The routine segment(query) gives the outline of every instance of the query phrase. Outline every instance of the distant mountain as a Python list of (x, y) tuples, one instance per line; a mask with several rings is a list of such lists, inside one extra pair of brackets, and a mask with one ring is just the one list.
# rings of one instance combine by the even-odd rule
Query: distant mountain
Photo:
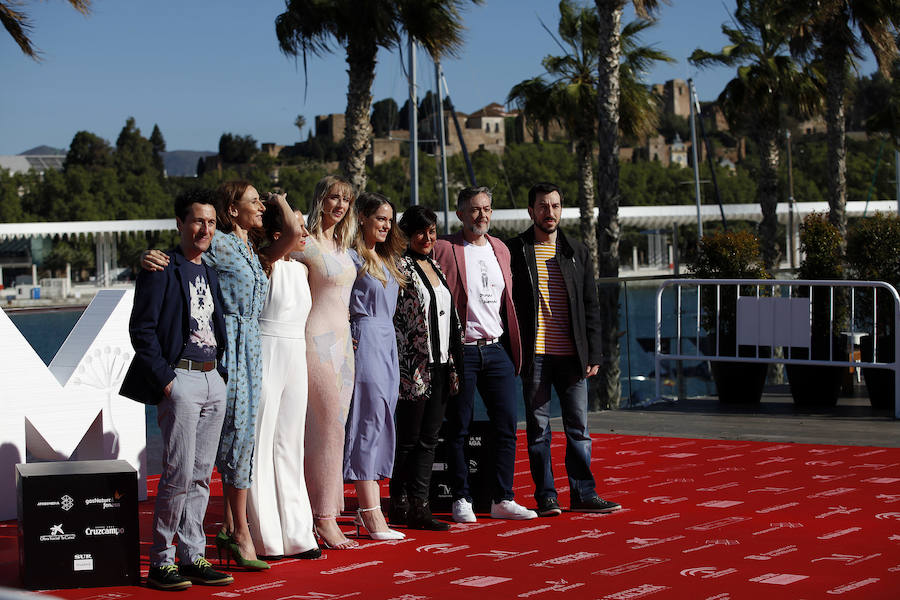
[(196, 176), (196, 169), (198, 161), (201, 157), (214, 156), (218, 152), (204, 151), (177, 150), (162, 153), (165, 168), (167, 176), (186, 176), (191, 177)]
[(19, 154), (23, 156), (32, 155), (61, 155), (65, 156), (67, 154), (67, 150), (63, 149), (59, 149), (53, 148), (45, 145), (41, 145), (26, 151)]

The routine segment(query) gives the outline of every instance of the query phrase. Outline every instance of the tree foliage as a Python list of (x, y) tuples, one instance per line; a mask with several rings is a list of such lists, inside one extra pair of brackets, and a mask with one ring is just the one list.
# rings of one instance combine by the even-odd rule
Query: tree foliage
[[(35, 60), (40, 60), (40, 51), (32, 45), (30, 36), (33, 26), (28, 16), (20, 7), (22, 2), (14, 0), (0, 1), (0, 22), (25, 55)], [(91, 0), (68, 0), (69, 4), (76, 10), (85, 16), (90, 13)]]
[(225, 133), (220, 137), (219, 144), (219, 155), (222, 161), (227, 164), (240, 164), (249, 163), (258, 151), (257, 141), (250, 135), (245, 136), (229, 133)]

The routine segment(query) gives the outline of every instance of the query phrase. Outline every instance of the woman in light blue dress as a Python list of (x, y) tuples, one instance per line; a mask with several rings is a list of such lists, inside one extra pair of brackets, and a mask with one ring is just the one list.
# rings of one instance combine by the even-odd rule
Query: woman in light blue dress
[[(258, 319), (268, 294), (268, 279), (248, 236), (251, 230), (262, 226), (262, 216), (265, 210), (256, 189), (246, 181), (230, 181), (217, 189), (217, 230), (203, 260), (216, 269), (223, 295), (228, 344), (225, 355), (229, 375), (226, 413), (215, 464), (222, 478), (225, 501), (223, 530), (215, 540), (221, 552), (224, 548), (238, 564), (255, 569), (268, 568), (265, 563), (257, 560), (247, 520), (247, 497), (251, 482), (251, 471), (255, 441), (256, 419), (262, 380), (261, 342)], [(280, 238), (264, 249), (270, 261), (280, 260), (295, 245), (301, 230), (283, 194), (275, 197), (283, 214), (284, 227)]]
[(377, 540), (403, 539), (402, 533), (389, 529), (380, 508), (380, 490), (378, 480), (390, 477), (393, 467), (395, 444), (394, 415), (399, 393), (399, 368), (393, 319), (399, 287), (407, 282), (396, 265), (406, 245), (402, 236), (395, 233), (394, 225), (395, 213), (393, 205), (382, 195), (368, 192), (360, 195), (357, 201), (359, 228), (355, 248), (349, 252), (359, 272), (351, 292), (350, 306), (351, 334), (356, 344), (354, 390), (346, 425), (343, 474), (344, 480), (355, 484), (359, 505), (355, 524), (367, 530), (370, 537)]

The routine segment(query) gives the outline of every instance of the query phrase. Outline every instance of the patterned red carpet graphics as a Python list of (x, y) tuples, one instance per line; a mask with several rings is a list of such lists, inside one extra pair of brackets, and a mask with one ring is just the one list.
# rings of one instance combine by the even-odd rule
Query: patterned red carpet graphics
[[(514, 522), (483, 518), (473, 525), (454, 525), (449, 533), (412, 532), (401, 542), (363, 542), (360, 550), (325, 552), (325, 558), (313, 561), (281, 560), (265, 573), (246, 573), (234, 568), (235, 584), (224, 588), (194, 586), (178, 598), (315, 600), (330, 599), (429, 600), (442, 598), (657, 600), (678, 598), (703, 600), (860, 598), (868, 600), (900, 598), (900, 449), (597, 435), (594, 439), (594, 470), (602, 496), (620, 502), (626, 509), (609, 515), (563, 513), (560, 517)], [(164, 592), (135, 587), (58, 590), (51, 593), (72, 600), (115, 600), (157, 597)], [(17, 587), (15, 522), (0, 527), (0, 584)], [(533, 506), (527, 459), (521, 433), (516, 478), (518, 500)], [(563, 465), (564, 439), (553, 438), (561, 505), (569, 505)], [(211, 541), (221, 517), (220, 490), (216, 489), (206, 524)], [(141, 504), (142, 550), (146, 556), (152, 502)], [(208, 556), (215, 562), (215, 549), (210, 546)], [(348, 516), (344, 529), (351, 530)]]

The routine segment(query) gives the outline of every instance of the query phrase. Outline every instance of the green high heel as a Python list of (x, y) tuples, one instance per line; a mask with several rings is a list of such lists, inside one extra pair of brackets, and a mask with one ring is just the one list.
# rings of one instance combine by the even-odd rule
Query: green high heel
[(270, 565), (264, 561), (248, 559), (244, 558), (236, 541), (223, 528), (216, 536), (215, 541), (220, 563), (221, 563), (223, 551), (226, 558), (226, 568), (229, 568), (232, 558), (236, 565), (242, 568), (253, 571), (261, 571), (270, 569)]

